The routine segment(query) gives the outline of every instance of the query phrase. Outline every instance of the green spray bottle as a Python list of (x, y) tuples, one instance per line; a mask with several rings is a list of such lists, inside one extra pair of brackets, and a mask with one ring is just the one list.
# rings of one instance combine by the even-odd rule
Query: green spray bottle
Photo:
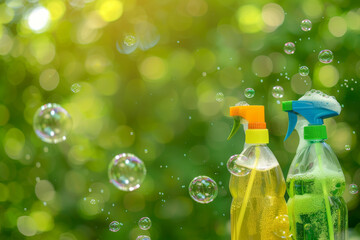
[(346, 204), (342, 196), (345, 189), (345, 178), (337, 158), (331, 148), (325, 141), (327, 137), (326, 127), (323, 123), (323, 119), (338, 115), (340, 111), (334, 111), (328, 106), (329, 102), (305, 101), (298, 101), (289, 101), (283, 102), (283, 110), (288, 112), (289, 120), (288, 131), (285, 140), (287, 139), (295, 128), (299, 115), (303, 116), (309, 123), (308, 126), (303, 127), (303, 137), (306, 142), (304, 146), (298, 149), (297, 153), (292, 163), (286, 180), (289, 197), (288, 204), (288, 209), (291, 232), (294, 240), (347, 240), (348, 213)]

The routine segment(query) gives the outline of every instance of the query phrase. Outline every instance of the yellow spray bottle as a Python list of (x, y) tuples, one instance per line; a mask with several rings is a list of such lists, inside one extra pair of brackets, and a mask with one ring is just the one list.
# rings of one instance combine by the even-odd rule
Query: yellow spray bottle
[(269, 141), (269, 136), (265, 121), (264, 112), (264, 106), (235, 106), (230, 108), (230, 116), (234, 117), (234, 125), (232, 131), (229, 136), (228, 140), (234, 135), (239, 128), (241, 118), (245, 119), (248, 123), (248, 128), (245, 132), (245, 139), (246, 147), (241, 153), (233, 156), (229, 159), (227, 165), (231, 175), (229, 186), (233, 199), (231, 207), (231, 240), (260, 240), (291, 239), (289, 232), (289, 223), (287, 213), (287, 208), (284, 196), (286, 189), (285, 179), (277, 160), (272, 152), (267, 145)]

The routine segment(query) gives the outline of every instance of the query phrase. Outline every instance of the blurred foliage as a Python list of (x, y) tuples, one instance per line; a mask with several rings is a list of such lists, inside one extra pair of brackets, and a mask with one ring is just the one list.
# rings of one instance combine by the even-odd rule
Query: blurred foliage
[[(246, 1), (224, 0), (155, 0), (151, 1), (137, 0), (6, 0), (0, 2), (0, 140), (0, 239), (58, 239), (62, 240), (109, 239), (133, 239), (142, 234), (150, 234), (152, 239), (229, 239), (229, 210), (231, 199), (228, 189), (229, 173), (226, 168), (227, 158), (243, 149), (244, 134), (238, 134), (230, 141), (225, 141), (233, 122), (228, 116), (228, 107), (242, 100), (252, 104), (265, 104), (267, 124), (271, 135), (270, 145), (286, 175), (298, 142), (296, 133), (287, 142), (283, 142), (287, 124), (287, 115), (281, 111), (280, 101), (297, 99), (313, 87), (336, 97), (343, 107), (341, 115), (327, 121), (330, 144), (338, 156), (346, 177), (347, 184), (360, 184), (360, 113), (358, 104), (360, 99), (360, 2), (347, 0), (312, 0), (271, 2), (266, 0)], [(43, 143), (35, 134), (32, 127), (34, 113), (41, 105), (50, 102), (60, 103), (70, 114), (74, 122), (72, 132), (67, 141), (54, 145)], [(133, 192), (121, 192), (108, 182), (107, 165), (115, 155), (123, 152), (133, 153), (145, 162), (148, 174), (141, 188)], [(187, 188), (191, 180), (198, 175), (210, 175), (219, 185), (219, 195), (212, 203), (205, 205), (198, 204), (189, 197)], [(349, 208), (350, 239), (360, 239), (360, 217), (359, 194), (351, 195), (347, 189), (344, 196)], [(322, 49), (331, 49), (334, 54), (334, 62), (326, 65), (319, 62), (317, 56)], [(153, 227), (147, 231), (138, 229), (137, 222), (143, 216), (151, 217)], [(283, 51), (284, 44), (290, 41), (296, 44), (295, 55), (286, 55)], [(278, 100), (271, 95), (273, 86), (283, 86), (285, 96)], [(309, 32), (301, 31), (300, 24), (303, 19), (311, 19), (313, 27)], [(122, 223), (120, 231), (115, 233), (109, 231), (109, 223), (115, 220)], [(308, 77), (298, 75), (299, 66), (307, 65), (311, 71)], [(249, 100), (244, 97), (244, 90), (249, 87), (255, 89), (255, 96)], [(345, 145), (350, 145), (350, 150), (345, 150)]]

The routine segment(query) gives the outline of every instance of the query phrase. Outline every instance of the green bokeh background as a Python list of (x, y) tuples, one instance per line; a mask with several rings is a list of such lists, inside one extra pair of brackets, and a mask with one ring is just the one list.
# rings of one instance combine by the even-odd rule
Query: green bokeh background
[[(360, 97), (360, 1), (323, 0), (283, 1), (187, 0), (120, 1), (44, 0), (36, 1), (8, 0), (0, 2), (0, 140), (0, 239), (58, 239), (62, 240), (109, 239), (133, 239), (142, 234), (149, 234), (152, 239), (188, 239), (195, 240), (230, 239), (229, 226), (231, 197), (228, 188), (229, 173), (226, 168), (227, 158), (242, 151), (245, 136), (241, 131), (230, 141), (225, 141), (233, 121), (228, 116), (228, 107), (244, 99), (250, 104), (265, 105), (267, 125), (271, 134), (269, 146), (277, 157), (285, 177), (299, 141), (295, 133), (284, 143), (288, 116), (281, 111), (280, 101), (297, 99), (310, 89), (318, 89), (337, 98), (343, 108), (340, 116), (327, 120), (329, 143), (337, 154), (346, 177), (347, 187), (344, 196), (349, 208), (350, 240), (360, 239), (360, 217), (359, 194), (350, 194), (348, 186), (352, 184), (360, 185), (360, 153), (359, 149), (360, 119), (359, 103)], [(34, 113), (42, 105), (51, 102), (60, 103), (73, 118), (73, 130), (66, 142), (53, 145), (42, 142), (33, 131), (32, 125)], [(115, 155), (124, 152), (133, 153), (145, 162), (148, 174), (140, 189), (133, 192), (121, 192), (109, 183), (107, 173), (108, 164)], [(194, 202), (189, 196), (187, 188), (191, 180), (198, 175), (207, 175), (218, 183), (219, 193), (214, 202), (204, 205)], [(41, 31), (33, 32), (28, 23), (29, 12), (41, 5), (50, 10), (51, 22)], [(144, 42), (146, 50), (137, 49), (128, 55), (117, 52), (116, 43), (121, 44), (130, 33)], [(317, 54), (324, 49), (331, 49), (334, 54), (334, 62), (326, 65), (318, 61)], [(151, 217), (152, 227), (148, 232), (138, 229), (137, 222), (143, 216)], [(284, 43), (289, 41), (296, 43), (295, 55), (286, 55), (283, 51)], [(312, 31), (305, 32), (300, 29), (300, 21), (307, 18), (313, 22)], [(118, 221), (124, 224), (118, 233), (109, 232), (110, 221)], [(279, 99), (272, 97), (273, 86), (283, 86), (284, 97)], [(309, 76), (301, 77), (297, 70), (305, 64), (310, 70)], [(256, 93), (250, 100), (244, 97), (245, 88), (253, 88)], [(81, 86), (80, 92), (74, 93), (71, 87), (75, 82)], [(98, 202), (94, 205), (89, 202), (93, 199)], [(104, 10), (104, 3), (111, 7)]]

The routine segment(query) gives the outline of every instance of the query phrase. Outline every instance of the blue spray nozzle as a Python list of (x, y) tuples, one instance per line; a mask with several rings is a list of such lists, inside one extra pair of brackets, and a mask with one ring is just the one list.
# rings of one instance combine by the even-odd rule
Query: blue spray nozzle
[(327, 108), (315, 101), (284, 101), (283, 104), (283, 111), (288, 112), (289, 121), (288, 130), (286, 135), (285, 140), (289, 137), (295, 128), (297, 121), (297, 114), (302, 115), (309, 123), (309, 125), (323, 125), (323, 119), (339, 115), (339, 113), (335, 111), (331, 110)]

